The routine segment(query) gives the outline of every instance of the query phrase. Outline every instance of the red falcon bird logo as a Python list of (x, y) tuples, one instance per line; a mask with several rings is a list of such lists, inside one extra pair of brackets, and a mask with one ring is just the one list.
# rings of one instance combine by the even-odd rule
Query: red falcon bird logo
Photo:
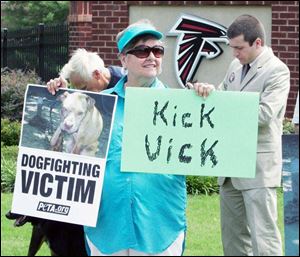
[(223, 50), (219, 47), (218, 43), (224, 43), (228, 44), (228, 39), (226, 36), (227, 28), (215, 22), (202, 18), (190, 15), (182, 15), (169, 32), (169, 36), (178, 35), (176, 47), (175, 68), (179, 83), (183, 88), (188, 81), (192, 81), (198, 69), (203, 58), (212, 59), (217, 57), (222, 54)]

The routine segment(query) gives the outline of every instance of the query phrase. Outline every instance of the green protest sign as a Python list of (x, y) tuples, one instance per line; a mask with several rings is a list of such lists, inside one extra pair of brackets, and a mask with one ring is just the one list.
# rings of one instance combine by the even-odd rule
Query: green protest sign
[(158, 89), (126, 88), (126, 95), (121, 170), (127, 172), (137, 172), (194, 175), (239, 177), (250, 178), (255, 177), (258, 117), (259, 94), (250, 92), (221, 92), (215, 91), (205, 99), (196, 95), (193, 90), (171, 89)]

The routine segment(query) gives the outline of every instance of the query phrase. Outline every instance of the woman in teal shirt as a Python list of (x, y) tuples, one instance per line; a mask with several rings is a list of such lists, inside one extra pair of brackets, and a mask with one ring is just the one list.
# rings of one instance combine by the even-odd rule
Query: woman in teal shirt
[(117, 41), (119, 56), (123, 66), (129, 72), (114, 87), (103, 92), (118, 95), (115, 118), (107, 160), (101, 203), (96, 227), (85, 227), (85, 233), (89, 252), (93, 255), (121, 255), (125, 256), (136, 255), (161, 255), (178, 256), (183, 254), (186, 226), (186, 190), (185, 177), (177, 175), (167, 175), (143, 173), (129, 173), (121, 172), (120, 164), (121, 160), (125, 91), (127, 86), (137, 87), (166, 88), (157, 78), (161, 71), (161, 66), (164, 49), (160, 40), (163, 35), (152, 26), (148, 21), (144, 21), (133, 24), (118, 34)]

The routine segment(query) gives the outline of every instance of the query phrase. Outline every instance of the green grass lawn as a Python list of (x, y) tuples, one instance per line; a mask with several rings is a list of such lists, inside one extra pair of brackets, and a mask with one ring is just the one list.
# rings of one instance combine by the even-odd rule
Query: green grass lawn
[(188, 227), (186, 243), (186, 248), (184, 254), (186, 256), (214, 256), (223, 255), (221, 240), (219, 218), (220, 220), (219, 207), (219, 197), (217, 194), (210, 196), (201, 195), (199, 196), (188, 196), (187, 213), (187, 225)]
[[(219, 200), (219, 196), (215, 195), (209, 196), (202, 195), (198, 196), (188, 196), (187, 217), (188, 227), (186, 245), (184, 256), (223, 256), (221, 241), (220, 230)], [(27, 224), (18, 228), (13, 227), (13, 221), (7, 220), (4, 215), (10, 209), (12, 197), (12, 194), (2, 194), (1, 195), (1, 256), (23, 256), (27, 254), (28, 247), (31, 234), (31, 225)], [(280, 229), (283, 239), (283, 194), (280, 190), (278, 194), (279, 224)], [(46, 244), (44, 244), (37, 255), (40, 256), (49, 256), (50, 252)]]
[[(5, 215), (10, 208), (11, 210), (12, 194), (5, 193), (1, 193), (1, 256), (26, 256), (27, 254), (29, 244), (31, 236), (31, 229), (32, 227), (30, 223), (25, 225), (21, 227), (13, 227), (13, 221), (6, 218)], [(50, 256), (50, 251), (47, 245), (43, 244), (37, 255), (38, 256)]]

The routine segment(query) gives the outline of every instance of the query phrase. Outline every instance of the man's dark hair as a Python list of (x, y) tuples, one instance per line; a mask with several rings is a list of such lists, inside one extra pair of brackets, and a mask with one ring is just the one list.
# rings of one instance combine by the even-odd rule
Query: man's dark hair
[(244, 40), (249, 43), (250, 47), (258, 37), (259, 38), (260, 38), (262, 42), (262, 46), (264, 45), (265, 39), (265, 32), (264, 28), (262, 24), (259, 20), (254, 17), (250, 15), (241, 15), (230, 25), (227, 31), (227, 35), (229, 39), (231, 39), (241, 35), (244, 35)]

